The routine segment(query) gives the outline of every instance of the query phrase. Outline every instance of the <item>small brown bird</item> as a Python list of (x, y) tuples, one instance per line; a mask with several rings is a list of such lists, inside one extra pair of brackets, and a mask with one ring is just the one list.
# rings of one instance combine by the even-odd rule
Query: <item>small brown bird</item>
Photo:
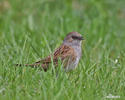
[(82, 54), (81, 45), (83, 39), (82, 35), (77, 32), (70, 32), (64, 39), (64, 40), (61, 46), (55, 50), (55, 52), (51, 54), (47, 57), (43, 59), (32, 64), (26, 64), (24, 65), (20, 64), (16, 64), (16, 66), (24, 66), (37, 67), (41, 67), (45, 70), (43, 71), (47, 71), (47, 70), (49, 66), (52, 62), (53, 60), (53, 64), (56, 66), (58, 66), (58, 62), (60, 58), (61, 60), (61, 61), (63, 64), (65, 70), (68, 71), (73, 69), (76, 68), (76, 67), (78, 64)]

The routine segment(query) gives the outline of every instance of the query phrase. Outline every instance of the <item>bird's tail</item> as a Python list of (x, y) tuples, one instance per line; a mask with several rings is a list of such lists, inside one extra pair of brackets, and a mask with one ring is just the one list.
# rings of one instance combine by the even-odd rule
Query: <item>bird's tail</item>
[(15, 66), (19, 66), (19, 67), (23, 66), (27, 66), (28, 68), (28, 66), (33, 68), (37, 67), (36, 68), (41, 65), (39, 64), (41, 63), (36, 63), (34, 64), (15, 64)]
[(24, 66), (34, 68), (40, 68), (41, 70), (41, 68), (46, 72), (48, 68), (49, 67), (45, 65), (40, 63), (35, 63), (33, 64), (15, 64), (15, 66), (19, 66), (20, 67)]

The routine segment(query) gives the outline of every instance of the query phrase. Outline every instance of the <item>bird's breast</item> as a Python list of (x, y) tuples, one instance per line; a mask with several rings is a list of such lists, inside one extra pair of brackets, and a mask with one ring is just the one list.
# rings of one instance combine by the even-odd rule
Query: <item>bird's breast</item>
[(80, 58), (76, 57), (76, 59), (68, 64), (65, 69), (67, 71), (68, 71), (72, 70), (76, 68), (79, 62)]
[(69, 71), (75, 69), (77, 66), (81, 57), (81, 48), (76, 48), (78, 49), (74, 49), (76, 57), (72, 62), (72, 59), (68, 65), (67, 64), (66, 71)]

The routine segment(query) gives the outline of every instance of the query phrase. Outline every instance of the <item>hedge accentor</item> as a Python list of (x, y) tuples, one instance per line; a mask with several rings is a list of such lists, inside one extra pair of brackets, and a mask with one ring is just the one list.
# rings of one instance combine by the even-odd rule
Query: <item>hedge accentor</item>
[(68, 71), (73, 69), (76, 68), (76, 67), (78, 64), (82, 54), (81, 45), (83, 39), (82, 35), (77, 32), (70, 32), (64, 39), (64, 40), (61, 46), (55, 50), (55, 52), (51, 54), (47, 57), (43, 59), (32, 64), (27, 64), (23, 65), (21, 64), (17, 64), (17, 66), (25, 66), (36, 67), (40, 67), (40, 66), (45, 70), (43, 71), (47, 71), (47, 70), (49, 66), (52, 62), (53, 60), (54, 65), (57, 66), (58, 66), (58, 62), (60, 58), (61, 60), (61, 61), (63, 64), (65, 70)]

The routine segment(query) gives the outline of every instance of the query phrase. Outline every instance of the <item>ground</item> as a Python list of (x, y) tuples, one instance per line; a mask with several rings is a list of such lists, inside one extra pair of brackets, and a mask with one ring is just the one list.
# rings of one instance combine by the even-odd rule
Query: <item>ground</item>
[[(101, 100), (111, 98), (118, 98), (121, 100), (125, 99), (125, 6), (125, 0), (1, 0), (0, 3), (0, 99), (3, 100), (32, 100), (30, 99), (39, 100)], [(61, 70), (61, 65), (58, 65), (59, 69), (55, 71), (52, 71), (53, 64), (47, 72), (41, 71), (40, 69), (36, 69), (23, 67), (15, 67), (14, 64), (19, 63), (31, 63), (47, 56), (56, 48), (59, 47), (67, 33), (72, 31), (76, 31), (82, 34), (85, 39), (82, 44), (82, 50), (83, 54), (79, 64), (77, 68), (70, 72), (65, 72)]]

